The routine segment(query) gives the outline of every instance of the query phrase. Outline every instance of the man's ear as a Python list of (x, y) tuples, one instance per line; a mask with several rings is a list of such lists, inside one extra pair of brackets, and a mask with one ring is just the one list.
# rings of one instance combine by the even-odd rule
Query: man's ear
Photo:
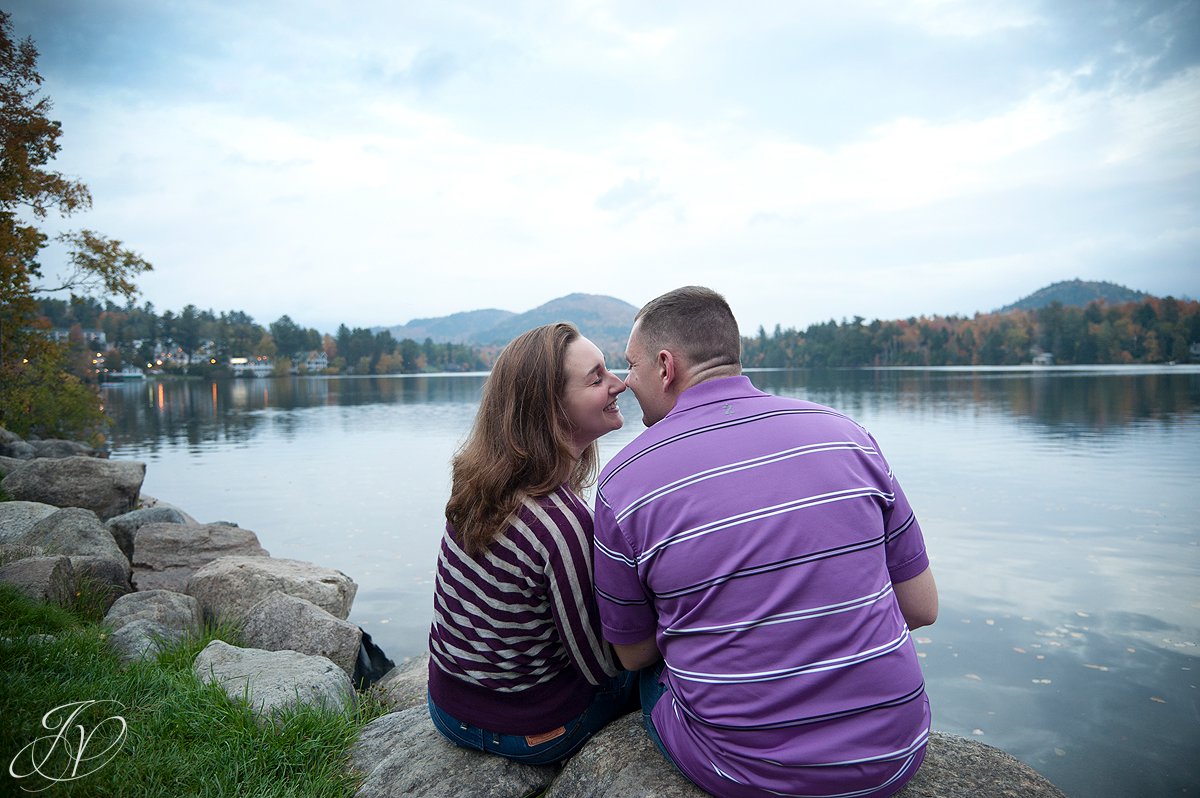
[(678, 364), (673, 354), (668, 350), (660, 350), (657, 355), (657, 364), (660, 375), (661, 384), (664, 391), (669, 393), (678, 375)]

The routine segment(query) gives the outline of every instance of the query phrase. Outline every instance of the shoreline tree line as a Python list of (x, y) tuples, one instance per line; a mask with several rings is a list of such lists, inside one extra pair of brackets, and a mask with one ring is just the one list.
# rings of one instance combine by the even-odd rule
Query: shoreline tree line
[(743, 339), (743, 364), (748, 367), (805, 368), (911, 366), (1014, 365), (1031, 363), (1038, 354), (1052, 355), (1056, 364), (1140, 364), (1199, 361), (1190, 351), (1200, 340), (1200, 301), (1151, 297), (1141, 301), (1110, 305), (1097, 301), (1080, 308), (1055, 302), (1035, 310), (1015, 310), (964, 317), (956, 316), (911, 317), (903, 320), (865, 322), (864, 317), (813, 324), (802, 330), (777, 326), (769, 336), (761, 326), (755, 336)]

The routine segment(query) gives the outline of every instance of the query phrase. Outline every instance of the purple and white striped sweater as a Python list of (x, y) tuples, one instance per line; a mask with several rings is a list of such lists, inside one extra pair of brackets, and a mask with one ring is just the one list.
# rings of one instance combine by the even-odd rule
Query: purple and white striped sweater
[(478, 559), (469, 557), (458, 544), (454, 530), (447, 524), (439, 552), (430, 638), (429, 689), (435, 703), (449, 714), (478, 727), (506, 734), (538, 734), (558, 727), (582, 712), (593, 698), (597, 686), (618, 672), (609, 647), (601, 637), (594, 593), (592, 563), (593, 527), (591, 509), (564, 484), (546, 497), (526, 498), (505, 529)]

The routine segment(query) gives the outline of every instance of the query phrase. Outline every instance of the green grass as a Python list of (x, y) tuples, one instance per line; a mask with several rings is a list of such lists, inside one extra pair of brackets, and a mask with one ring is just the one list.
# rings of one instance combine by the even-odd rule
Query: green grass
[[(219, 686), (201, 684), (190, 671), (193, 658), (216, 637), (237, 644), (235, 629), (208, 627), (203, 634), (164, 651), (155, 661), (124, 665), (107, 649), (106, 628), (70, 610), (29, 601), (6, 585), (0, 589), (0, 795), (48, 787), (49, 782), (35, 775), (17, 781), (8, 772), (18, 751), (36, 739), (54, 734), (41, 726), (43, 715), (56, 707), (78, 701), (114, 701), (83, 710), (75, 724), (96, 732), (84, 752), (90, 757), (118, 738), (119, 723), (100, 721), (117, 714), (127, 723), (127, 734), (112, 759), (85, 777), (52, 785), (44, 794), (55, 796), (239, 796), (350, 797), (359, 783), (348, 767), (348, 750), (363, 725), (388, 710), (376, 701), (360, 694), (357, 709), (344, 714), (305, 708), (279, 716), (275, 724), (260, 724), (244, 702), (230, 700)], [(62, 774), (67, 766), (61, 747), (46, 769)], [(54, 634), (54, 642), (39, 642), (29, 635)], [(17, 760), (18, 770), (28, 770), (29, 753)], [(81, 773), (104, 760), (81, 763)]]

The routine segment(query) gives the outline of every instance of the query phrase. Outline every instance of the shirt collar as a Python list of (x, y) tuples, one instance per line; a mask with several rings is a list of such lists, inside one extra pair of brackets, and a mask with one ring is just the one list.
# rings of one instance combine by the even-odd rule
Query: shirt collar
[(743, 374), (734, 376), (709, 379), (687, 389), (680, 395), (673, 409), (668, 413), (667, 417), (703, 405), (726, 400), (751, 396), (766, 395), (754, 387), (749, 378)]

